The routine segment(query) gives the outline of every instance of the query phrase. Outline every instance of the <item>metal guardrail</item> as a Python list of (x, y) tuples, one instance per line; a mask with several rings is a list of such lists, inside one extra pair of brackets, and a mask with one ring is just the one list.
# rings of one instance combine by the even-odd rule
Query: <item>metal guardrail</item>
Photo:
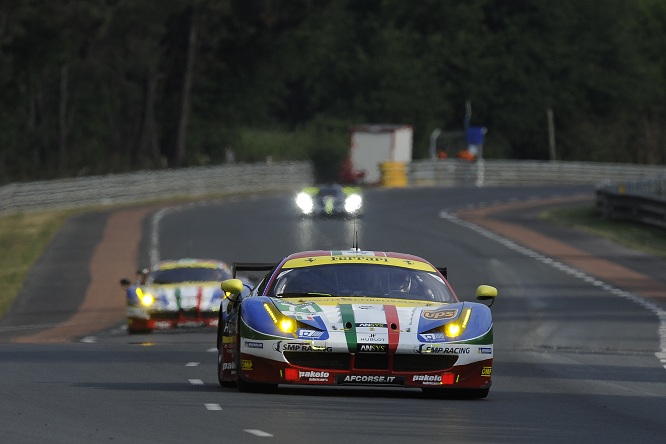
[(181, 197), (196, 197), (205, 195), (292, 190), (311, 184), (313, 180), (313, 170), (310, 162), (277, 162), (271, 163), (244, 164), (240, 163), (172, 170), (145, 171), (133, 173), (25, 183), (15, 183), (0, 187), (0, 214), (9, 212), (51, 209), (71, 209), (94, 205), (107, 205), (138, 202)]
[(548, 161), (483, 159), (473, 162), (456, 159), (439, 159), (435, 160), (414, 160), (409, 167), (410, 184), (417, 186), (504, 186), (508, 185), (585, 184), (596, 185), (607, 180), (634, 180), (666, 174), (666, 166), (586, 162)]
[(598, 186), (596, 192), (596, 205), (602, 216), (607, 219), (628, 220), (656, 226), (666, 229), (666, 174), (655, 178), (625, 182), (617, 181), (608, 181)]
[[(163, 170), (38, 182), (16, 183), (0, 187), (0, 214), (16, 211), (77, 208), (94, 205), (112, 205), (182, 197), (198, 197), (207, 195), (275, 191), (293, 191), (314, 182), (312, 163), (303, 161), (247, 164), (234, 163), (208, 167), (197, 167), (174, 170)], [(664, 196), (654, 196), (654, 189), (665, 190), (666, 166), (626, 164), (608, 164), (589, 162), (498, 160), (491, 159), (469, 162), (456, 159), (418, 160), (406, 165), (409, 186), (487, 186), (569, 184), (607, 184), (598, 191), (598, 202), (600, 209), (606, 217), (631, 219), (662, 226), (664, 222)], [(657, 176), (663, 178), (653, 183), (648, 181)], [(622, 180), (622, 188), (612, 184)]]

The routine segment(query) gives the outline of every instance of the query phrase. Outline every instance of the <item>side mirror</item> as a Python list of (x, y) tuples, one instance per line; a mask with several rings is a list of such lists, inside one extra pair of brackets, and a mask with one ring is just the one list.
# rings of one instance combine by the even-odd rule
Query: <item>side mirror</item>
[(491, 302), (489, 306), (493, 304), (498, 292), (496, 288), (488, 285), (480, 285), (476, 291), (476, 298), (481, 301), (490, 300)]
[(221, 282), (221, 288), (225, 293), (226, 297), (231, 301), (237, 301), (240, 295), (244, 288), (243, 282), (239, 279), (229, 279)]
[(124, 278), (120, 280), (120, 284), (122, 288), (128, 288), (131, 283), (129, 279), (125, 278)]

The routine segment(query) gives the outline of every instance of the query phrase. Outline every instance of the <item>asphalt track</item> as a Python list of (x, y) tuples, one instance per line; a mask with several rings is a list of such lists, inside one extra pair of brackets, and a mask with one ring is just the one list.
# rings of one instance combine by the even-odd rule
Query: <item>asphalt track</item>
[[(369, 190), (365, 218), (355, 227), (343, 221), (296, 221), (287, 197), (269, 197), (186, 206), (173, 209), (140, 208), (80, 215), (67, 223), (32, 270), (19, 298), (0, 323), (1, 415), (4, 435), (10, 442), (172, 442), (192, 441), (249, 442), (291, 442), (300, 438), (320, 442), (627, 442), (663, 442), (665, 436), (666, 376), (663, 335), (666, 286), (663, 260), (622, 248), (610, 242), (536, 219), (535, 215), (543, 206), (591, 204), (592, 190), (585, 187), (542, 187), (538, 188)], [(449, 267), (451, 281), (462, 299), (470, 298), (479, 283), (495, 284), (501, 291), (495, 306), (496, 354), (491, 395), (485, 400), (466, 402), (427, 399), (414, 391), (361, 389), (325, 390), (282, 389), (278, 395), (244, 394), (217, 386), (215, 379), (214, 333), (200, 331), (128, 337), (122, 329), (123, 309), (118, 280), (153, 258), (166, 258), (194, 254), (214, 257), (226, 251), (225, 260), (262, 261), (278, 260), (282, 252), (309, 247), (339, 248), (358, 230), (362, 246), (413, 252)], [(148, 237), (158, 220), (159, 242)]]

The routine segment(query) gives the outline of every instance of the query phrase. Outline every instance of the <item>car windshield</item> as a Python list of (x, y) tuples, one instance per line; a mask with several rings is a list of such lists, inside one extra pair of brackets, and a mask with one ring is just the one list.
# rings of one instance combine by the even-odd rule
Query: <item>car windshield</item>
[(146, 279), (145, 284), (171, 284), (185, 282), (198, 282), (221, 281), (228, 279), (232, 276), (227, 270), (207, 267), (183, 267), (179, 268), (174, 268), (158, 270), (151, 272)]
[(336, 265), (323, 265), (281, 270), (271, 287), (266, 294), (270, 296), (284, 297), (297, 296), (355, 296), (384, 297), (442, 302), (456, 302), (455, 296), (437, 273), (392, 266), (388, 266), (369, 264), (338, 264)]

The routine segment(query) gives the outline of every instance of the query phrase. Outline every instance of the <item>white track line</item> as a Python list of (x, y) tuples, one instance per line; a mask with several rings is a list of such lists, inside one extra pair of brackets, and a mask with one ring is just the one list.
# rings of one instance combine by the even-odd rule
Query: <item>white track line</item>
[(614, 295), (621, 297), (637, 304), (650, 311), (656, 315), (659, 321), (658, 333), (660, 344), (660, 350), (654, 354), (661, 363), (666, 363), (666, 311), (657, 305), (644, 298), (627, 291), (620, 289), (586, 274), (581, 271), (562, 263), (558, 262), (535, 251), (524, 247), (508, 239), (498, 235), (478, 225), (459, 219), (454, 215), (443, 210), (439, 212), (439, 217), (456, 224), (470, 229), (489, 239), (493, 240), (516, 252), (527, 256), (566, 273), (609, 292)]

